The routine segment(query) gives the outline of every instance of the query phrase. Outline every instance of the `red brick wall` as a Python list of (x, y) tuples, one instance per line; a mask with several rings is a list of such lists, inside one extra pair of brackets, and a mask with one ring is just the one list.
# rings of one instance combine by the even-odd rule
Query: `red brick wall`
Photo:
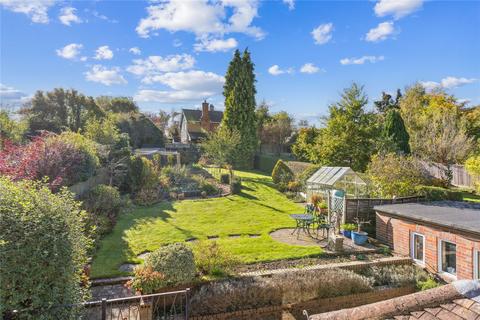
[(456, 244), (456, 257), (457, 279), (473, 279), (473, 260), (474, 250), (480, 250), (480, 238), (472, 237), (456, 233), (452, 230), (445, 228), (423, 225), (416, 222), (411, 222), (391, 217), (385, 214), (376, 212), (376, 231), (377, 239), (387, 244), (397, 253), (403, 255), (410, 256), (410, 236), (412, 232), (422, 234), (425, 238), (425, 267), (432, 272), (438, 272), (438, 250), (439, 240), (445, 240)]

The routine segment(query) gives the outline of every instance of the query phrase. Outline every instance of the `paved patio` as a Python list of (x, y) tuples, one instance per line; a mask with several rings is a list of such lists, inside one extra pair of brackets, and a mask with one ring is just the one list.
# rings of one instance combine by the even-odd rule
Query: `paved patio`
[[(279, 229), (269, 234), (275, 240), (284, 243), (292, 245), (309, 246), (319, 246), (325, 249), (326, 252), (330, 252), (327, 248), (327, 233), (323, 234), (321, 230), (320, 230), (317, 236), (317, 233), (313, 231), (309, 234), (301, 230), (299, 234), (296, 233), (292, 234), (293, 228), (288, 228), (284, 229)], [(353, 243), (351, 239), (344, 237), (343, 247), (345, 253), (368, 253), (375, 252), (379, 248), (369, 243), (360, 246)]]

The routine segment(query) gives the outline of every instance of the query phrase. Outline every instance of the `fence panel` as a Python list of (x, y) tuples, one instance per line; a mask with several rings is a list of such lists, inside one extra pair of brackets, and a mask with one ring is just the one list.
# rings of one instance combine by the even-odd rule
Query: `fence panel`
[[(480, 177), (473, 176), (468, 173), (463, 165), (456, 165), (451, 166), (453, 178), (452, 181), (452, 185), (460, 187), (474, 188), (476, 182), (480, 182)], [(444, 165), (436, 163), (429, 163), (422, 160), (422, 164), (424, 168), (432, 177), (440, 179), (444, 178), (444, 175), (446, 168)]]

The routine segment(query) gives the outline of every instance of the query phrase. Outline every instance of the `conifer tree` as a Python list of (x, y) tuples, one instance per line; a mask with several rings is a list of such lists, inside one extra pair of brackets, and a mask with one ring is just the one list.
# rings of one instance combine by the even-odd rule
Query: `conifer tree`
[(400, 113), (397, 109), (391, 109), (386, 113), (385, 124), (383, 130), (383, 135), (392, 145), (392, 150), (396, 152), (400, 152), (406, 155), (410, 154), (409, 135), (407, 131), (402, 117)]
[(241, 140), (239, 147), (239, 156), (237, 160), (236, 167), (241, 168), (251, 168), (253, 164), (253, 158), (257, 145), (257, 136), (255, 106), (256, 106), (255, 97), (256, 92), (255, 85), (254, 65), (249, 52), (245, 50), (242, 58), (237, 49), (229, 66), (224, 87), (225, 103), (225, 110), (222, 125), (232, 131), (236, 131), (240, 134)]

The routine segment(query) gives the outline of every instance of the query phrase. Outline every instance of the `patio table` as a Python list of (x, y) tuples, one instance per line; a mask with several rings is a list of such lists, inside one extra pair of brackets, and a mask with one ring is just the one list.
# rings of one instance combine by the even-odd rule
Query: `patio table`
[(314, 221), (314, 216), (311, 214), (291, 214), (290, 217), (294, 219), (296, 222), (296, 226), (292, 233), (291, 232), (292, 236), (296, 231), (297, 233), (297, 239), (299, 236), (300, 230), (304, 230), (302, 231), (309, 234), (309, 228), (310, 224)]

